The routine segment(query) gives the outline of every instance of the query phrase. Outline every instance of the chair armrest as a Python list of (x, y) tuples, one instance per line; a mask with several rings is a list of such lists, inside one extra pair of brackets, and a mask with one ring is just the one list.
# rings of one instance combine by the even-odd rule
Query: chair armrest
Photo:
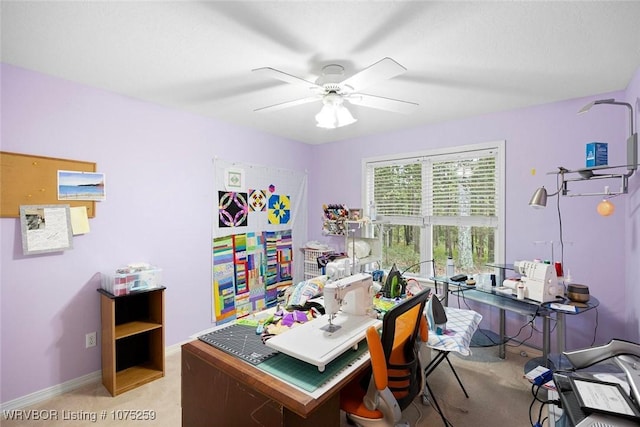
[(380, 403), (377, 409), (384, 413), (384, 418), (392, 420), (395, 425), (401, 420), (402, 413), (399, 405), (395, 397), (389, 388), (385, 388), (384, 390), (378, 392), (380, 399)]
[(388, 374), (385, 356), (381, 340), (376, 327), (370, 326), (366, 332), (366, 337), (369, 350), (374, 381), (376, 390), (382, 390), (386, 388), (388, 384)]

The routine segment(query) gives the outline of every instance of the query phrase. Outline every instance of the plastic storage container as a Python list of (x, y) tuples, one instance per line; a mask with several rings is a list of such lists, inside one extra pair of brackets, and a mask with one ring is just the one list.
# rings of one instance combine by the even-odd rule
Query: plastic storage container
[(325, 254), (333, 253), (333, 250), (328, 249), (324, 250), (318, 250), (314, 249), (304, 248), (305, 259), (304, 260), (304, 280), (323, 275), (325, 274), (325, 267), (319, 267), (317, 262), (317, 258)]
[(156, 288), (161, 286), (162, 274), (162, 270), (158, 268), (154, 267), (153, 268), (141, 270), (133, 270), (129, 268), (122, 268), (113, 273), (102, 273), (101, 288), (116, 296), (126, 295), (132, 292)]

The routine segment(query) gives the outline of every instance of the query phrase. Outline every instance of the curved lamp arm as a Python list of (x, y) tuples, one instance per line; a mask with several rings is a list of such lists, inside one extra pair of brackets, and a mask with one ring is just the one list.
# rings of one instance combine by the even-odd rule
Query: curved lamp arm
[(578, 111), (578, 114), (584, 113), (589, 111), (594, 105), (603, 104), (618, 105), (625, 106), (629, 109), (630, 117), (629, 121), (630, 131), (630, 135), (634, 135), (634, 121), (633, 110), (632, 106), (628, 103), (624, 102), (619, 102), (614, 99), (605, 99), (593, 101), (586, 105)]

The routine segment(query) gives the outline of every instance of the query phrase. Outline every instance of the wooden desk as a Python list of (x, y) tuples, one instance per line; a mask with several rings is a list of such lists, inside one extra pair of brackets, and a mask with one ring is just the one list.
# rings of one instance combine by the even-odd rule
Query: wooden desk
[(182, 345), (182, 427), (208, 427), (212, 425), (232, 426), (295, 426), (316, 427), (340, 426), (340, 390), (368, 368), (369, 362), (365, 363), (350, 371), (341, 378), (324, 393), (316, 398), (287, 383), (264, 372), (252, 365), (199, 340)]

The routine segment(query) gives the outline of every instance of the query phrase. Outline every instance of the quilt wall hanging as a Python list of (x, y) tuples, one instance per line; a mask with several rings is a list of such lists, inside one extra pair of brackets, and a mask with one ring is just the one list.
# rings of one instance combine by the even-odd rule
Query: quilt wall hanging
[(237, 234), (213, 239), (213, 286), (212, 299), (214, 322), (221, 322), (246, 316), (253, 312), (276, 305), (279, 291), (293, 284), (292, 268), (293, 264), (293, 252), (291, 230), (273, 232)]
[(213, 211), (212, 248), (212, 321), (217, 322), (242, 317), (276, 303), (278, 290), (303, 279), (303, 258), (296, 264), (294, 254), (294, 247), (301, 248), (307, 240), (307, 172), (280, 169), (238, 162), (231, 162), (216, 158), (214, 162), (214, 181), (216, 204)]

